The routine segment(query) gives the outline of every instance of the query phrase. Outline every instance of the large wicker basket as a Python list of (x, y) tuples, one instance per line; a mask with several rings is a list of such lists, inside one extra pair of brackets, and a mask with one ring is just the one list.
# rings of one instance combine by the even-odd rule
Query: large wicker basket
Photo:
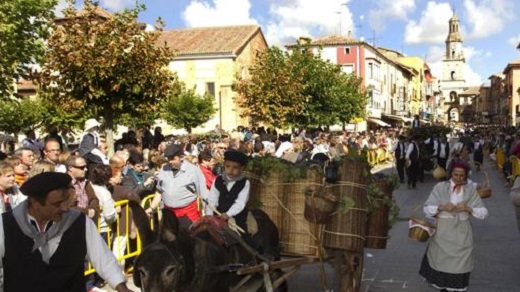
[[(384, 204), (382, 199), (375, 199), (379, 201), (379, 207), (368, 214), (367, 219), (367, 223), (365, 239), (365, 248), (380, 249), (385, 249), (389, 235), (388, 237), (389, 223), (389, 206)], [(378, 187), (385, 195), (391, 199), (393, 190), (384, 179), (380, 179), (375, 181), (375, 182)]]
[(322, 184), (323, 180), (323, 175), (318, 169), (307, 169), (306, 178), (301, 179), (285, 184), (283, 200), (284, 208), (282, 216), (282, 223), (284, 231), (280, 239), (281, 252), (284, 254), (303, 256), (316, 256), (319, 254), (321, 233), (323, 228), (321, 224), (315, 224), (305, 220), (305, 192), (310, 190), (317, 191)]
[(250, 202), (250, 208), (260, 208), (265, 212), (278, 228), (279, 236), (281, 236), (283, 232), (283, 221), (282, 217), (283, 211), (282, 207), (280, 203), (283, 199), (284, 190), (285, 184), (283, 180), (283, 176), (281, 171), (273, 170), (267, 175), (262, 177), (254, 173), (246, 173), (246, 175), (250, 181), (251, 186), (249, 204)]
[(340, 186), (338, 197), (341, 205), (343, 199), (348, 199), (354, 201), (354, 206), (345, 212), (336, 212), (331, 219), (326, 225), (324, 231), (324, 247), (329, 248), (358, 252), (362, 251), (364, 247), (367, 207), (367, 192), (366, 185), (368, 181), (367, 173), (369, 173), (367, 162), (355, 159), (344, 158), (341, 170), (341, 179), (338, 183)]

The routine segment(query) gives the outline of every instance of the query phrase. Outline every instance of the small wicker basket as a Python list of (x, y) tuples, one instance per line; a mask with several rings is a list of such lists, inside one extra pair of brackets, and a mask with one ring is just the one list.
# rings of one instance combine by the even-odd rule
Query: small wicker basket
[[(409, 229), (408, 238), (421, 242), (424, 242), (428, 240), (430, 236), (427, 230), (417, 226), (415, 226), (410, 228)], [(410, 220), (414, 221), (419, 224), (432, 228), (436, 228), (432, 224), (424, 220), (415, 218), (410, 218)]]
[(484, 171), (484, 173), (486, 177), (486, 183), (482, 186), (477, 188), (477, 191), (479, 195), (482, 199), (489, 198), (491, 195), (491, 190), (489, 177), (488, 173)]

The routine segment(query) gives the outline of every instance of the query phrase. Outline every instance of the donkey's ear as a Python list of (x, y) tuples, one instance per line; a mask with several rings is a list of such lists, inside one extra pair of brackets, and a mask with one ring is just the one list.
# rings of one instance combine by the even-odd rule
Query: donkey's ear
[(150, 244), (154, 241), (154, 235), (151, 229), (149, 219), (146, 213), (139, 203), (134, 201), (130, 200), (129, 205), (132, 212), (132, 216), (135, 224), (139, 232), (143, 246), (146, 246)]
[(167, 209), (163, 209), (162, 212), (162, 219), (160, 229), (160, 239), (166, 242), (171, 242), (176, 240), (178, 232), (179, 225), (178, 220), (176, 216), (171, 210)]

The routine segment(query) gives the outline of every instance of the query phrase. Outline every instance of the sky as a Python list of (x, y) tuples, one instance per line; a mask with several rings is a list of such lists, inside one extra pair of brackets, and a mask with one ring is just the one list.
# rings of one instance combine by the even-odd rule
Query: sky
[[(139, 0), (147, 7), (139, 16), (140, 21), (153, 25), (159, 16), (166, 22), (165, 30), (177, 28), (256, 24), (260, 26), (269, 46), (283, 47), (288, 44), (294, 44), (296, 39), (302, 36), (313, 38), (336, 35), (350, 36), (367, 42), (373, 45), (392, 49), (400, 52), (407, 56), (419, 56), (427, 62), (435, 77), (441, 78), (441, 63), (445, 50), (445, 42), (448, 32), (448, 21), (454, 13), (459, 17), (466, 61), (465, 78), (468, 86), (477, 86), (490, 83), (488, 79), (491, 75), (502, 72), (509, 62), (520, 58), (520, 50), (515, 49), (520, 42), (520, 17), (514, 13), (520, 10), (520, 0), (462, 0), (440, 1), (404, 0)], [(100, 0), (100, 6), (113, 12), (135, 7), (135, 0)]]

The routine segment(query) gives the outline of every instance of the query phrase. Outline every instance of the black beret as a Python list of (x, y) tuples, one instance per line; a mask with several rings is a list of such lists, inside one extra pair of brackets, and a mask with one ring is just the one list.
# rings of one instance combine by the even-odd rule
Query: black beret
[(224, 160), (227, 161), (225, 160), (236, 162), (242, 165), (246, 165), (248, 161), (248, 156), (246, 155), (242, 152), (235, 150), (229, 150), (224, 153)]
[(167, 146), (164, 152), (164, 156), (168, 158), (169, 157), (179, 156), (184, 154), (183, 150), (177, 145), (175, 144), (171, 144)]
[(70, 175), (64, 173), (54, 172), (44, 172), (34, 176), (30, 178), (21, 186), (20, 191), (25, 195), (29, 197), (44, 198), (51, 191), (59, 189), (63, 189), (70, 186), (72, 179)]

